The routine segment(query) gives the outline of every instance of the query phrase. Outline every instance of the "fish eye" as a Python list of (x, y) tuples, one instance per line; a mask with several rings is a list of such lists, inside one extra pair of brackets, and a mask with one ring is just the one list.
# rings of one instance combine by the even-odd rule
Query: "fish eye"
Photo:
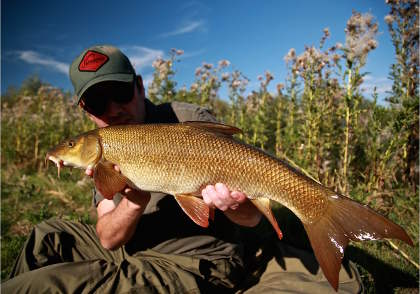
[(75, 146), (75, 142), (71, 140), (71, 141), (68, 142), (68, 147), (72, 148), (73, 147)]

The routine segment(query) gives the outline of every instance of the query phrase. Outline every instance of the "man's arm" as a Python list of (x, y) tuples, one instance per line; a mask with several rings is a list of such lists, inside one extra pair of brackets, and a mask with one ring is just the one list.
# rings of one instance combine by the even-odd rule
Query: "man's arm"
[[(114, 250), (127, 243), (132, 238), (139, 220), (143, 213), (149, 201), (151, 196), (149, 192), (139, 191), (127, 187), (119, 193), (123, 196), (117, 207), (113, 200), (104, 199), (99, 202), (97, 206), (97, 213), (98, 217), (96, 227), (97, 234), (102, 246), (107, 249)], [(85, 172), (88, 176), (92, 177), (94, 172), (90, 167)], [(119, 167), (115, 165), (115, 170), (119, 172)]]
[(145, 208), (150, 200), (150, 193), (127, 188), (121, 193), (123, 197), (116, 207), (113, 201), (105, 199), (100, 202), (97, 207), (98, 218), (96, 228), (97, 233), (101, 243), (104, 248), (114, 250), (125, 244), (132, 238), (139, 220), (144, 211)]

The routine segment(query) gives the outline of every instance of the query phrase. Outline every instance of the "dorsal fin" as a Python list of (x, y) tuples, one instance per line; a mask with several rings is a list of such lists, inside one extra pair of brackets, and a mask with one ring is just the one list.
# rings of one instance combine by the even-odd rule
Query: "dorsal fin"
[(235, 134), (242, 133), (244, 132), (240, 129), (233, 126), (223, 124), (219, 123), (210, 122), (196, 121), (187, 121), (182, 123), (182, 124), (198, 128), (204, 129), (208, 131), (225, 135), (230, 136), (234, 135)]

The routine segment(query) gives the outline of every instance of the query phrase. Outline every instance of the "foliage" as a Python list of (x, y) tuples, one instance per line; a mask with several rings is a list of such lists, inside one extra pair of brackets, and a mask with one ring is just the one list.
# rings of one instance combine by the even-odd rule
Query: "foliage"
[(419, 173), (419, 101), (418, 82), (419, 62), (418, 58), (419, 52), (419, 6), (418, 1), (398, 1), (390, 0), (388, 3), (390, 7), (390, 14), (385, 17), (395, 50), (396, 58), (396, 63), (391, 66), (390, 78), (393, 82), (392, 90), (388, 99), (394, 111), (393, 112), (392, 128), (396, 136), (390, 147), (390, 152), (394, 152), (397, 158), (396, 162), (401, 162), (404, 166), (404, 170), (400, 171), (398, 179), (409, 183), (413, 189), (417, 188)]
[(87, 182), (83, 180), (79, 181), (82, 173), (76, 172), (72, 175), (64, 173), (61, 181), (55, 180), (56, 176), (55, 171), (44, 166), (44, 160), (47, 150), (66, 137), (75, 135), (93, 128), (93, 124), (89, 121), (72, 100), (70, 95), (42, 82), (35, 76), (27, 79), (20, 88), (9, 91), (3, 96), (1, 105), (2, 113), (1, 121), (2, 125), (1, 142), (1, 223), (2, 245), (2, 266), (1, 278), (5, 279), (32, 226), (51, 217), (64, 217), (70, 219), (91, 222), (93, 218), (89, 214), (90, 201), (91, 188)]

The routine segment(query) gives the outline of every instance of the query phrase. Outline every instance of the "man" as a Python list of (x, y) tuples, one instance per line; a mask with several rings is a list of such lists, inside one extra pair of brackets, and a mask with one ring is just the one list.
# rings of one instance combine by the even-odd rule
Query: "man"
[[(263, 226), (261, 214), (240, 191), (230, 191), (222, 182), (203, 188), (202, 195), (206, 205), (217, 208), (214, 222), (206, 229), (197, 226), (182, 211), (172, 196), (136, 190), (126, 187), (111, 200), (104, 199), (99, 193), (95, 193), (94, 200), (98, 215), (96, 228), (85, 224), (56, 220), (46, 221), (36, 226), (27, 241), (11, 273), (11, 279), (1, 286), (6, 293), (16, 292), (107, 293), (141, 292), (166, 293), (231, 292), (235, 290), (248, 288), (259, 280), (246, 279), (252, 267), (251, 263), (245, 256), (253, 260), (254, 255), (240, 241), (243, 232), (247, 233), (245, 227)], [(98, 127), (119, 124), (150, 123), (170, 123), (192, 120), (215, 121), (214, 117), (205, 109), (190, 104), (173, 102), (156, 106), (146, 99), (141, 77), (136, 75), (127, 57), (117, 48), (110, 46), (95, 46), (86, 50), (74, 60), (69, 71), (80, 106)], [(333, 290), (320, 272), (313, 254), (270, 240), (268, 253), (261, 254), (260, 265), (267, 268), (257, 285), (249, 289), (249, 293), (292, 291), (314, 293), (322, 293)], [(341, 284), (339, 288), (353, 292), (358, 291), (359, 283), (356, 272), (352, 269), (352, 274), (340, 273)], [(87, 169), (86, 174), (91, 176), (94, 171)]]
[[(203, 229), (195, 224), (185, 215), (172, 197), (159, 194), (125, 188), (111, 200), (104, 199), (99, 193), (95, 193), (94, 200), (98, 215), (96, 230), (91, 226), (59, 220), (50, 220), (37, 225), (28, 239), (11, 273), (12, 278), (3, 285), (5, 292), (92, 292), (163, 292), (180, 293), (232, 289), (238, 284), (243, 274), (242, 248), (232, 240), (234, 229), (230, 221), (249, 227), (255, 226), (260, 222), (261, 214), (242, 193), (229, 190), (223, 183), (217, 183), (203, 188), (202, 195), (206, 205), (217, 208), (225, 213), (216, 213), (214, 225), (207, 229)], [(128, 58), (117, 48), (110, 46), (95, 46), (85, 51), (75, 59), (70, 68), (70, 75), (80, 106), (98, 127), (120, 124), (165, 123), (192, 120), (216, 121), (214, 117), (205, 109), (185, 103), (173, 103), (156, 106), (146, 99), (141, 77), (137, 76)], [(93, 171), (88, 169), (85, 174), (92, 175)]]

